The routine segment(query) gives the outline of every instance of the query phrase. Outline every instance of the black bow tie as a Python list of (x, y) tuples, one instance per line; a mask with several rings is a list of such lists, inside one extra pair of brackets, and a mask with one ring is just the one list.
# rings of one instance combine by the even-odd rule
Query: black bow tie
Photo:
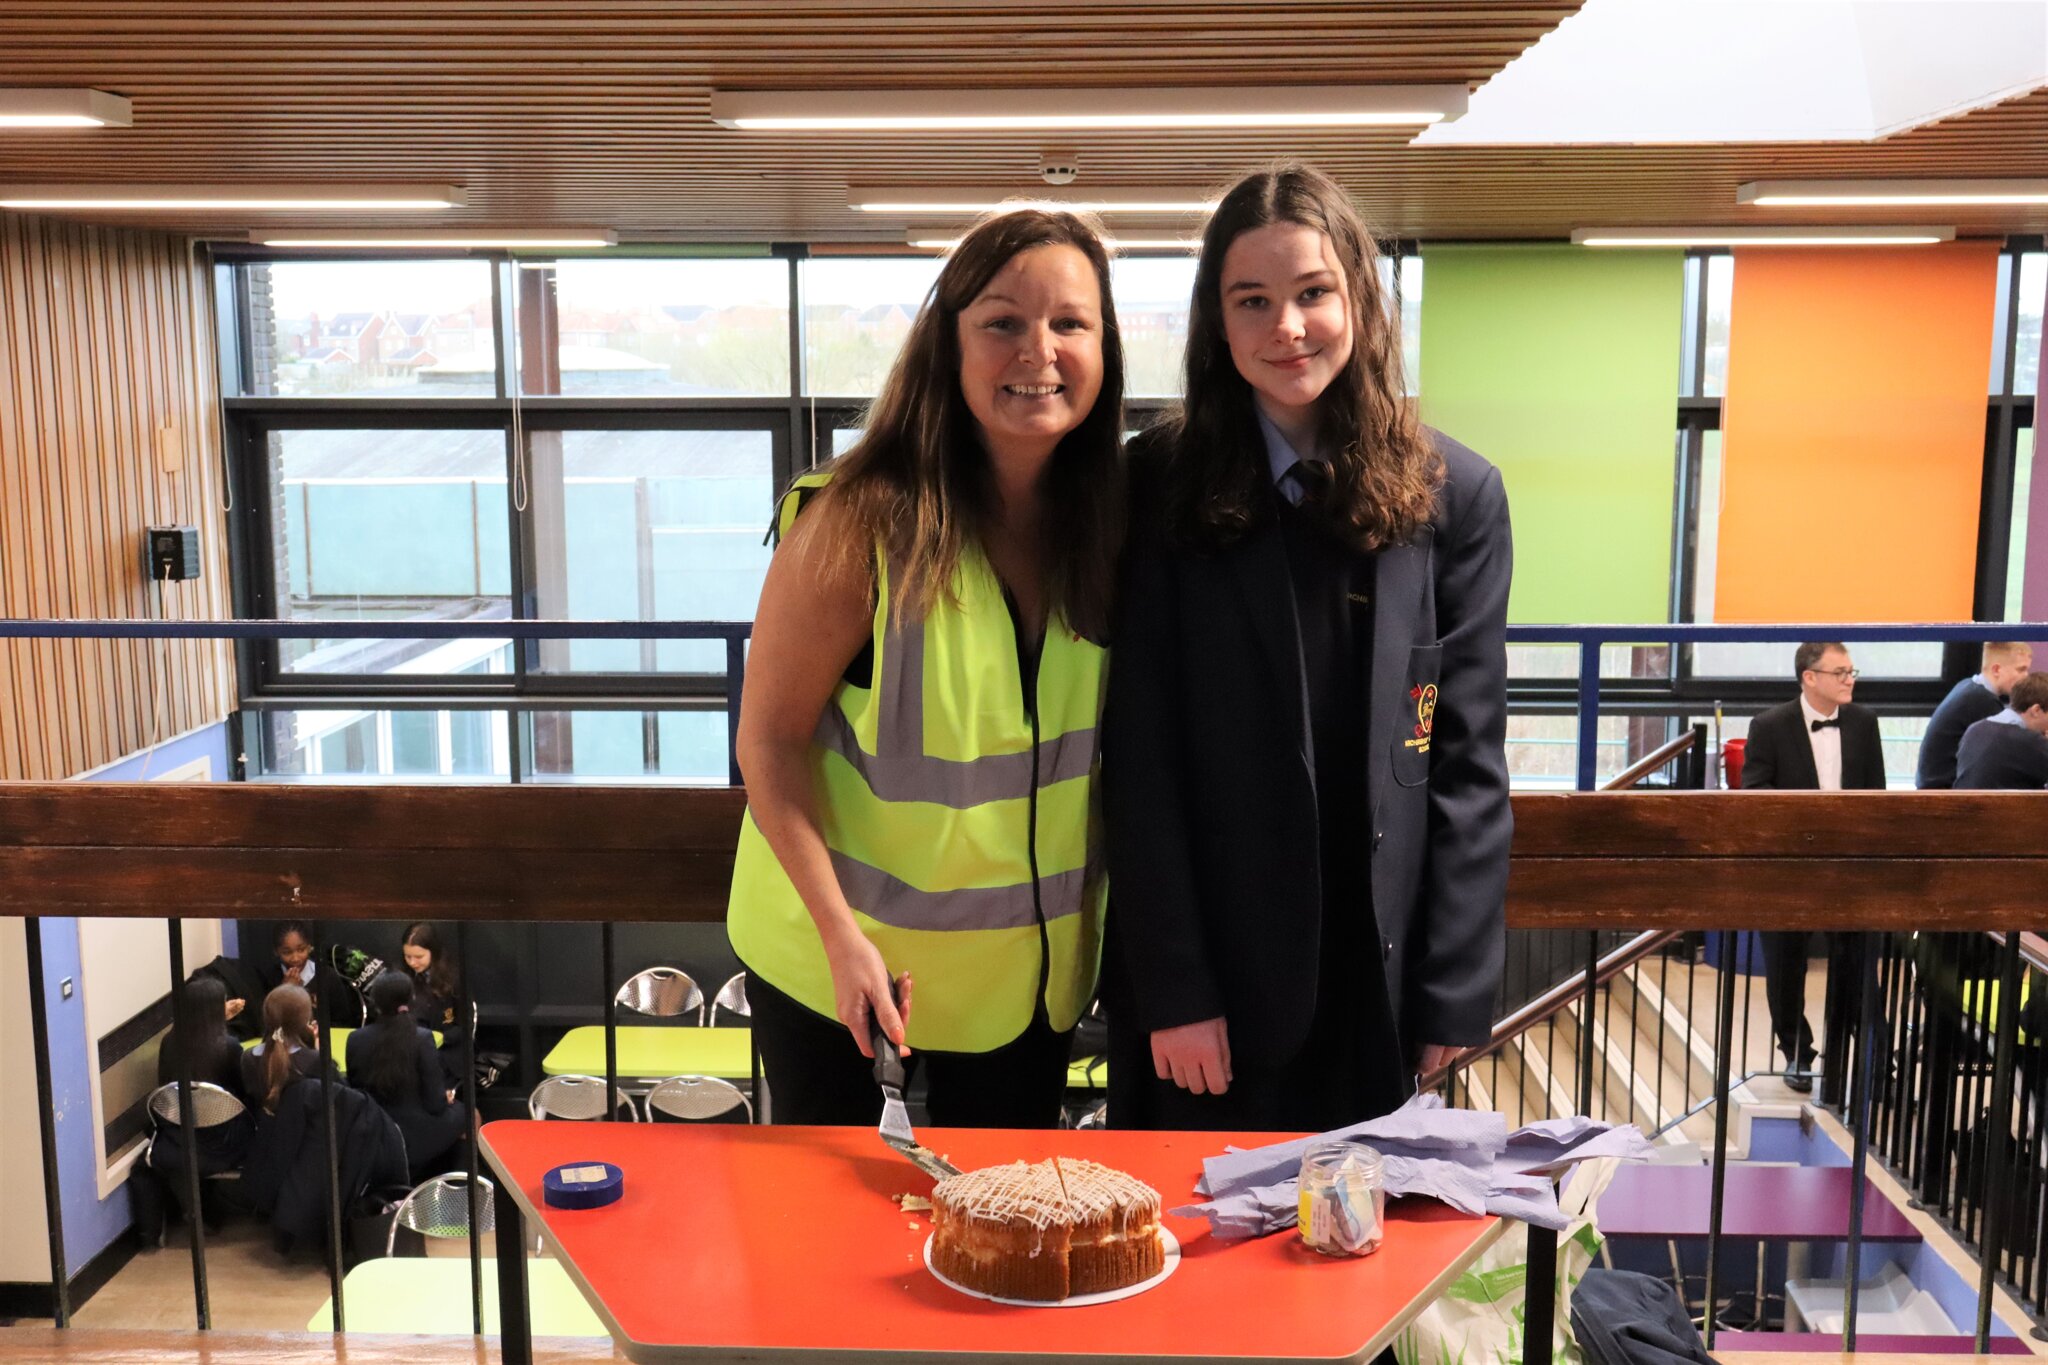
[(1841, 722), (1841, 717), (1839, 713), (1833, 717), (1825, 720), (1817, 719), (1810, 721), (1810, 731), (1815, 732), (1828, 728), (1840, 728)]

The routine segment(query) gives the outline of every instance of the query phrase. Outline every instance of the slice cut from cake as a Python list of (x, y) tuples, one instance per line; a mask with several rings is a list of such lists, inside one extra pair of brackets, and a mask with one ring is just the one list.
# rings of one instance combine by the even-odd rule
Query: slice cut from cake
[(1090, 1161), (1056, 1158), (1038, 1163), (1015, 1162), (971, 1171), (943, 1180), (934, 1188), (933, 1268), (960, 1286), (1001, 1298), (1047, 1301), (1129, 1287), (1157, 1275), (1164, 1262), (1159, 1234), (1160, 1198), (1155, 1190), (1127, 1174)]

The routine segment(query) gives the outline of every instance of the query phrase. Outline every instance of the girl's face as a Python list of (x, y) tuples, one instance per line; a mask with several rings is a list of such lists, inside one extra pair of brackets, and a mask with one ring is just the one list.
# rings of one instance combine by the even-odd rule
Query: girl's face
[(311, 946), (305, 937), (294, 931), (284, 936), (277, 946), (277, 956), (288, 971), (296, 971), (311, 955)]
[(1087, 418), (1101, 390), (1104, 370), (1100, 290), (1093, 265), (1079, 249), (1062, 243), (1025, 249), (1009, 260), (957, 318), (961, 390), (992, 458), (1001, 459), (1013, 453), (1043, 457)]
[(408, 943), (402, 950), (403, 958), (408, 969), (416, 975), (426, 973), (431, 967), (433, 956), (429, 949)]
[(1280, 223), (1249, 230), (1236, 236), (1226, 249), (1221, 278), (1221, 298), (1226, 338), (1236, 368), (1253, 389), (1262, 408), (1282, 426), (1285, 418), (1304, 416), (1349, 361), (1354, 343), (1346, 280), (1331, 243), (1322, 232), (1296, 223)]

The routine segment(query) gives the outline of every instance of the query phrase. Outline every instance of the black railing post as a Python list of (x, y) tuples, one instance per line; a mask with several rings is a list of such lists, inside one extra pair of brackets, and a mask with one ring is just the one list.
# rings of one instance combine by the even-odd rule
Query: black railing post
[(1980, 1204), (1985, 1210), (1980, 1248), (1979, 1297), (1977, 1310), (1975, 1352), (1988, 1353), (2005, 1209), (2012, 1192), (1997, 1198), (2000, 1177), (2004, 1174), (2012, 1115), (2021, 975), (2020, 930), (2007, 931), (1999, 959), (1998, 988), (1995, 1006), (1989, 1006), (1980, 987), (1978, 1004), (1995, 1009), (1995, 1032), (1992, 1091), (1987, 1149), (1980, 1178)]
[(1555, 1327), (1556, 1287), (1558, 1268), (1558, 1235), (1556, 1230), (1529, 1225), (1525, 1293), (1523, 1365), (1550, 1365)]
[(177, 1040), (177, 1081), (184, 1177), (197, 1328), (202, 1331), (210, 1329), (210, 1312), (198, 1150), (198, 1129), (194, 1101), (194, 1083), (191, 1049), (176, 1027), (184, 1011), (186, 988), (181, 918), (167, 921), (173, 1004), (173, 1035)]
[(614, 973), (615, 927), (610, 920), (601, 925), (601, 966), (604, 994), (605, 1095), (603, 1099), (606, 1121), (617, 1121), (616, 1102), (618, 1085), (616, 1047), (616, 1030), (617, 988), (613, 983)]
[[(1843, 1347), (1846, 1352), (1855, 1352), (1860, 1282), (1860, 1270), (1867, 1182), (1866, 1177), (1872, 1099), (1880, 1050), (1876, 1045), (1879, 1019), (1876, 985), (1876, 960), (1872, 933), (1860, 932), (1851, 936), (1852, 952), (1835, 956), (1836, 962), (1854, 961), (1857, 977), (1857, 1007), (1861, 1015), (1854, 1048), (1856, 1059), (1853, 1088), (1847, 1099), (1853, 1146), (1853, 1156), (1844, 1293)], [(1839, 1034), (1846, 1038), (1848, 1031), (1845, 1020)]]
[(48, 1249), (52, 1280), (53, 1325), (61, 1329), (70, 1327), (69, 1278), (64, 1248), (60, 1178), (55, 1125), (55, 1094), (51, 1063), (44, 964), (40, 920), (32, 916), (24, 918), (24, 939), (39, 1126)]
[(501, 1170), (494, 1187), (495, 1227), (500, 1317), (502, 1365), (532, 1365), (531, 1325), (528, 1314), (528, 1290), (523, 1215), (511, 1191), (509, 1172)]
[(469, 1021), (463, 1049), (464, 1091), (469, 1106), (466, 1160), (467, 1183), (465, 1191), (468, 1215), (468, 1236), (474, 1336), (484, 1336), (481, 1230), (482, 1202), (479, 1163), (480, 1112), (476, 1062), (476, 1036), (479, 1020), (470, 966), (468, 920), (459, 920), (456, 925), (457, 963), (461, 970), (462, 993), (458, 1007)]
[[(345, 1331), (342, 1249), (342, 1212), (334, 1092), (339, 1072), (330, 1044), (331, 1010), (320, 1007), (323, 995), (331, 1006), (337, 1002), (334, 994), (339, 980), (331, 961), (322, 966), (320, 956), (324, 945), (321, 920), (314, 918), (308, 921), (312, 934), (312, 955), (315, 992), (313, 998), (315, 1048), (319, 1067), (327, 1181), (327, 1256), (332, 1298), (331, 1330), (338, 1335)], [(289, 1045), (272, 1038), (271, 1045)]]
[(1717, 1329), (1718, 1266), (1725, 1201), (1730, 1079), (1732, 1059), (1737, 935), (1726, 931), (1721, 963), (1715, 1070), (1715, 1113), (1709, 1225), (1707, 1232), (1707, 1262), (1705, 1272), (1704, 1334), (1706, 1349), (1712, 1351)]
[(1577, 760), (1576, 786), (1579, 791), (1594, 791), (1597, 785), (1597, 755), (1600, 681), (1600, 642), (1596, 639), (1583, 639), (1579, 645)]
[(1578, 1107), (1580, 1115), (1591, 1116), (1596, 1073), (1595, 1054), (1596, 1043), (1595, 1004), (1599, 983), (1600, 947), (1599, 930), (1589, 930), (1582, 1004), (1582, 1020), (1578, 1074)]
[(737, 754), (737, 739), (744, 680), (747, 641), (744, 634), (736, 632), (726, 638), (726, 684), (729, 785), (736, 787), (744, 785)]

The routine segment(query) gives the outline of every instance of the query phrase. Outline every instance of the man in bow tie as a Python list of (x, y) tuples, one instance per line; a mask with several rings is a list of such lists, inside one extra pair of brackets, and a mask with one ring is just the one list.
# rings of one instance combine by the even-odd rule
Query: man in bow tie
[[(1748, 731), (1742, 783), (1745, 789), (1814, 790), (1832, 791), (1885, 788), (1886, 778), (1877, 716), (1851, 702), (1858, 674), (1843, 643), (1809, 641), (1798, 646), (1793, 663), (1801, 689), (1799, 697), (1756, 715)], [(1784, 1078), (1793, 1090), (1805, 1093), (1812, 1088), (1813, 1037), (1805, 1015), (1805, 984), (1809, 933), (1799, 930), (1763, 933), (1767, 996), (1774, 1034), (1789, 1063)], [(1830, 1057), (1839, 1057), (1852, 1019), (1854, 955), (1847, 951), (1848, 935), (1831, 935), (1826, 1015), (1837, 1036), (1830, 1039)], [(1838, 1092), (1842, 1078), (1831, 1060), (1829, 1091)]]

